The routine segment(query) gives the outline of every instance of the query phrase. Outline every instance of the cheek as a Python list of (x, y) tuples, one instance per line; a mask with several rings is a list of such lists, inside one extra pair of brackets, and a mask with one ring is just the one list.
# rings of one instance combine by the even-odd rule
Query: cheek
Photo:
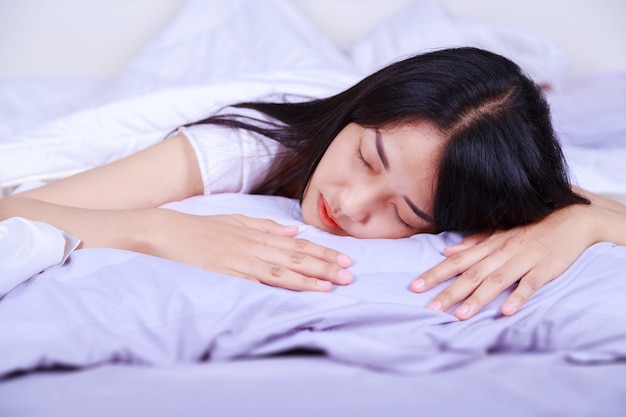
[(310, 179), (308, 184), (304, 191), (301, 204), (302, 216), (305, 223), (312, 225), (316, 225), (315, 221), (317, 218), (317, 195), (319, 194), (317, 184), (317, 179), (315, 173)]
[(371, 239), (369, 238), (380, 239), (395, 239), (408, 237), (413, 235), (414, 233), (405, 228), (400, 225), (392, 218), (373, 216), (367, 224), (361, 225), (350, 231), (350, 234), (354, 237)]
[(311, 194), (311, 182), (309, 182), (303, 194), (301, 202), (302, 217), (306, 223), (310, 223), (306, 219), (310, 217), (309, 213), (310, 211), (309, 206), (310, 208), (310, 202), (312, 199)]
[(339, 165), (340, 165), (325, 155), (320, 161), (309, 179), (305, 192), (310, 189), (314, 191), (324, 190), (333, 180), (335, 172), (340, 170)]

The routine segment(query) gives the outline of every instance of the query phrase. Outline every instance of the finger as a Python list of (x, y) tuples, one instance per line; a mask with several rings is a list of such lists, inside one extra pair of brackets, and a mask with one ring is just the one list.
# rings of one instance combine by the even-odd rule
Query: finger
[[(464, 320), (473, 316), (486, 305), (519, 280), (520, 282), (517, 287), (511, 294), (500, 310), (509, 312), (508, 316), (515, 313), (538, 288), (556, 277), (556, 273), (542, 267), (536, 262), (541, 256), (541, 250), (531, 250), (520, 256), (511, 257), (508, 261), (488, 275), (477, 289), (453, 313), (460, 319)], [(547, 264), (549, 269), (552, 264)]]
[(337, 261), (341, 256), (337, 251), (317, 245), (309, 241), (302, 239), (289, 239), (290, 242), (285, 249), (273, 246), (267, 246), (261, 249), (257, 252), (257, 256), (264, 261), (274, 265), (286, 268), (301, 275), (323, 280), (342, 285), (348, 284), (353, 281), (353, 276), (351, 272), (339, 265)]
[(517, 277), (523, 276), (525, 272), (523, 265), (511, 265), (511, 263), (500, 268), (487, 275), (479, 286), (470, 296), (466, 298), (460, 306), (455, 309), (454, 314), (458, 319), (465, 320), (471, 318), (489, 303), (506, 290), (517, 281)]
[(539, 288), (556, 278), (555, 274), (549, 270), (544, 270), (540, 267), (536, 267), (523, 276), (515, 290), (511, 294), (503, 304), (501, 310), (504, 315), (510, 316), (516, 313), (528, 300), (532, 295), (536, 293)]
[(460, 252), (475, 246), (482, 242), (492, 234), (490, 233), (478, 233), (465, 237), (459, 244), (449, 246), (445, 248), (443, 253), (447, 257), (454, 255)]
[(294, 225), (283, 225), (269, 219), (263, 219), (255, 218), (239, 215), (238, 219), (246, 226), (261, 232), (268, 233), (275, 235), (282, 236), (289, 236), (294, 237), (298, 232), (298, 227)]
[(268, 235), (263, 235), (261, 236), (266, 246), (282, 249), (290, 252), (289, 256), (293, 256), (291, 252), (298, 252), (341, 267), (344, 268), (351, 266), (352, 262), (348, 256), (334, 249), (323, 246), (302, 238), (280, 237)]
[[(331, 289), (333, 282), (315, 277), (308, 276), (292, 269), (298, 269), (293, 265), (300, 265), (304, 263), (306, 268), (315, 270), (315, 267), (307, 266), (309, 256), (298, 253), (288, 258), (292, 265), (285, 261), (284, 255), (290, 252), (276, 247), (266, 245), (251, 237), (248, 230), (245, 239), (240, 241), (236, 246), (227, 248), (222, 254), (222, 259), (237, 259), (237, 262), (220, 263), (200, 266), (224, 274), (244, 278), (251, 281), (293, 290), (306, 291), (327, 291)], [(338, 271), (344, 268), (316, 258), (316, 261), (327, 265), (327, 270), (332, 270), (328, 265), (334, 267), (336, 274), (325, 272), (335, 277), (338, 283), (346, 283), (352, 279), (352, 274), (348, 273), (348, 277)], [(282, 254), (284, 260), (275, 262), (269, 262), (263, 258), (273, 258), (281, 259), (276, 253)], [(293, 238), (273, 237), (277, 239), (295, 240)], [(251, 234), (265, 235), (259, 231)], [(316, 267), (323, 270), (319, 265)]]
[[(290, 239), (272, 239), (272, 237), (265, 235), (259, 235), (263, 242), (269, 246), (274, 246), (303, 253), (338, 265), (344, 268), (351, 266), (352, 260), (346, 255), (333, 249), (316, 244), (305, 239), (298, 238)], [(248, 226), (261, 232), (288, 238), (294, 237), (298, 230), (297, 226), (284, 226), (268, 219), (257, 219), (243, 216), (242, 221)], [(295, 230), (295, 233), (290, 233)]]
[[(467, 299), (456, 311), (460, 311), (467, 315), (471, 314), (484, 306), (483, 299), (489, 299), (492, 294), (481, 288), (490, 289), (494, 287), (500, 287), (506, 276), (508, 278), (506, 266), (503, 270), (503, 265), (507, 265), (507, 263), (510, 259), (510, 255), (506, 252), (502, 250), (497, 250), (488, 257), (484, 259), (464, 272), (452, 283), (429, 303), (426, 307), (447, 311), (460, 301)], [(495, 288), (492, 292), (499, 294)], [(517, 277), (521, 275), (513, 275)], [(509, 285), (515, 281), (513, 280)]]
[(411, 283), (410, 288), (416, 292), (423, 292), (430, 289), (435, 286), (466, 271), (474, 265), (486, 258), (492, 250), (486, 245), (478, 245), (448, 257), (434, 267), (421, 274), (418, 278)]
[(257, 259), (246, 264), (248, 272), (236, 274), (250, 280), (273, 286), (298, 291), (320, 291), (324, 292), (332, 290), (332, 283), (328, 281), (309, 277), (294, 271), (286, 267), (274, 264)]

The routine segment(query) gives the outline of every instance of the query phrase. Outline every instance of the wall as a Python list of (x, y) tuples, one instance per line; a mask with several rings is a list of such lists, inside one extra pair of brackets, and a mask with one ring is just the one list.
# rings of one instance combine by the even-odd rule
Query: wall
[[(184, 4), (184, 0), (0, 0), (0, 77), (54, 75), (108, 77), (120, 72), (128, 61), (165, 26), (180, 7)], [(543, 33), (556, 39), (572, 56), (572, 73), (579, 74), (607, 71), (626, 71), (626, 0), (536, 0), (514, 1), (486, 0), (440, 0), (452, 11), (461, 15), (486, 21), (509, 24)], [(291, 0), (299, 3), (324, 33), (344, 47), (359, 38), (383, 19), (402, 7), (408, 0)]]

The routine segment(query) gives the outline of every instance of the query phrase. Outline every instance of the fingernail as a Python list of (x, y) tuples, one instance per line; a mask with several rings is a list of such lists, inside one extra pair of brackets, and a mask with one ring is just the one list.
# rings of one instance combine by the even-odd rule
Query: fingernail
[(425, 282), (422, 278), (415, 280), (412, 284), (412, 289), (415, 290), (420, 290), (425, 286)]
[(513, 303), (511, 302), (507, 302), (503, 305), (502, 310), (503, 314), (504, 314), (509, 316), (515, 314), (517, 310), (517, 306)]
[(461, 316), (465, 317), (469, 314), (470, 310), (470, 308), (468, 305), (464, 304), (463, 303), (456, 311), (456, 313)]
[(426, 305), (427, 308), (440, 311), (442, 307), (442, 303), (436, 300), (433, 300)]
[(317, 280), (317, 285), (322, 289), (327, 290), (331, 289), (332, 285), (330, 282), (322, 280)]
[(338, 255), (337, 260), (338, 264), (343, 267), (349, 267), (351, 264), (351, 259), (347, 256), (343, 254), (339, 254), (341, 255)]
[(338, 277), (341, 283), (345, 283), (346, 284), (351, 282), (353, 278), (353, 277), (352, 273), (347, 270), (343, 269), (338, 272)]

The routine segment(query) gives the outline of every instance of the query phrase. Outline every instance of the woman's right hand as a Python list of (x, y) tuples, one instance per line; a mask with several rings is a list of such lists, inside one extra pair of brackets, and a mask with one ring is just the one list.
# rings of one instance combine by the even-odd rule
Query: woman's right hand
[(236, 214), (232, 215), (198, 216), (160, 208), (143, 208), (115, 210), (104, 210), (64, 206), (16, 194), (0, 201), (0, 219), (19, 216), (48, 223), (81, 239), (83, 247), (125, 249), (157, 256), (222, 273), (292, 290), (329, 291), (333, 284), (349, 284), (352, 280), (352, 274), (345, 269), (352, 263), (348, 257), (336, 251), (296, 237), (298, 230), (297, 226), (284, 226), (270, 220), (252, 218)]
[(192, 147), (182, 134), (176, 134), (144, 150), (117, 161), (35, 189), (0, 200), (0, 219), (19, 216), (48, 223), (81, 239), (85, 247), (106, 247), (132, 250), (166, 258), (218, 272), (289, 289), (327, 291), (335, 284), (346, 284), (352, 281), (352, 274), (345, 269), (351, 264), (350, 258), (336, 251), (296, 237), (298, 227), (281, 225), (269, 220), (255, 219), (239, 215), (198, 216), (157, 208), (163, 204), (202, 194), (204, 190), (200, 170)]
[(237, 214), (204, 216), (192, 215), (165, 209), (151, 209), (153, 214), (139, 250), (143, 252), (221, 273), (287, 289), (305, 291), (329, 291), (333, 284), (349, 284), (354, 278), (346, 268), (351, 264), (350, 258), (333, 249), (321, 246), (307, 240), (295, 237), (298, 231), (297, 226), (285, 226), (268, 219), (253, 218)]

